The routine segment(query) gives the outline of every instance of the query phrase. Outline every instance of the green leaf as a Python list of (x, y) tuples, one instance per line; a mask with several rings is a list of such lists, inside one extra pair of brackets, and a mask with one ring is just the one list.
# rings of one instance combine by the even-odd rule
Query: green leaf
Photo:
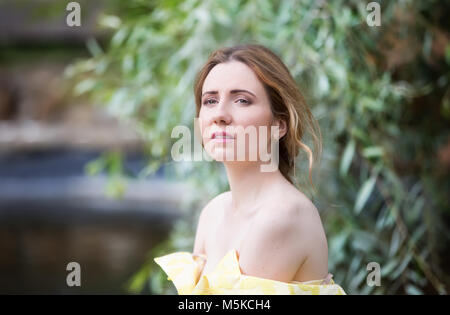
[(411, 284), (407, 284), (405, 288), (406, 293), (410, 295), (423, 295), (423, 292), (417, 287)]
[(448, 65), (449, 64), (450, 66), (450, 43), (447, 43), (446, 47), (445, 48), (445, 59)]
[(364, 182), (357, 195), (357, 196), (354, 208), (354, 212), (355, 214), (359, 214), (365, 205), (372, 192), (376, 182), (376, 176), (372, 176)]
[(119, 176), (113, 176), (112, 178), (108, 178), (108, 180), (106, 186), (106, 194), (110, 197), (112, 198), (119, 199), (123, 197), (126, 191), (127, 186), (127, 182), (126, 181), (123, 177)]
[(91, 38), (87, 40), (86, 44), (89, 51), (92, 55), (92, 56), (96, 57), (102, 54), (103, 53), (102, 49), (96, 40), (92, 38)]
[(391, 275), (392, 280), (393, 279), (397, 279), (406, 268), (409, 264), (412, 258), (412, 254), (410, 253), (408, 253), (401, 263), (397, 268)]
[(319, 95), (323, 95), (329, 92), (330, 86), (329, 81), (325, 73), (324, 72), (320, 72), (318, 73), (317, 84), (317, 91)]
[(384, 277), (388, 276), (392, 271), (398, 264), (399, 263), (397, 258), (396, 257), (394, 258), (389, 260), (387, 264), (383, 266), (382, 264), (381, 267), (381, 276)]
[(368, 137), (367, 131), (364, 131), (360, 128), (356, 126), (353, 126), (350, 131), (352, 136), (357, 138), (364, 142), (365, 143), (370, 142), (369, 135)]
[(122, 68), (124, 73), (130, 73), (134, 68), (134, 60), (132, 55), (130, 54), (126, 54), (128, 55), (125, 55), (122, 61)]
[(365, 252), (370, 251), (377, 242), (377, 238), (371, 233), (365, 232), (367, 231), (358, 230), (353, 233), (353, 240), (352, 245), (356, 250), (360, 250)]
[(146, 283), (147, 283), (151, 268), (149, 262), (146, 262), (143, 267), (131, 277), (126, 285), (127, 287), (128, 292), (132, 294), (137, 294), (141, 293)]
[(92, 161), (91, 161), (85, 165), (85, 172), (92, 176), (92, 175), (96, 175), (103, 171), (105, 167), (104, 159), (101, 157)]
[(121, 20), (118, 16), (102, 14), (99, 18), (99, 25), (101, 25), (103, 27), (115, 29), (118, 29), (121, 25)]
[(364, 157), (369, 158), (379, 157), (383, 156), (384, 152), (383, 148), (379, 146), (371, 146), (373, 147), (368, 147), (364, 149), (363, 148), (362, 154)]
[(398, 229), (395, 229), (393, 233), (392, 232), (392, 237), (389, 252), (389, 257), (393, 257), (397, 252), (401, 243), (401, 238), (400, 233)]
[(342, 157), (340, 167), (340, 176), (343, 177), (346, 175), (353, 158), (355, 151), (356, 144), (355, 143), (354, 139), (351, 139), (347, 144)]
[(366, 97), (364, 97), (361, 101), (361, 103), (362, 107), (376, 112), (381, 112), (385, 109), (382, 102), (378, 99), (374, 99)]
[(111, 40), (111, 44), (113, 47), (117, 47), (121, 46), (124, 41), (128, 35), (129, 33), (129, 31), (127, 27), (122, 27), (124, 28), (120, 28), (114, 35)]
[(77, 96), (81, 95), (88, 92), (92, 91), (96, 85), (97, 81), (91, 78), (88, 78), (78, 83), (74, 88), (74, 94)]

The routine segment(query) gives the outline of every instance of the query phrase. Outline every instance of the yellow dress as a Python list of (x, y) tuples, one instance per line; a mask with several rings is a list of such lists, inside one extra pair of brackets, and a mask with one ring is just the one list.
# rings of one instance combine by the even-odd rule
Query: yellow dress
[[(154, 260), (164, 271), (168, 275), (168, 279), (174, 283), (179, 295), (210, 295), (214, 294), (223, 295), (234, 295), (238, 294), (249, 295), (263, 294), (266, 295), (345, 295), (344, 290), (331, 279), (327, 284), (320, 284), (325, 280), (315, 280), (304, 282), (293, 281), (289, 282), (284, 282), (245, 275), (241, 273), (236, 249), (232, 249), (224, 256), (214, 270), (208, 274), (203, 274), (197, 282), (202, 270), (199, 257), (188, 252), (176, 252), (163, 256), (154, 258)], [(206, 258), (203, 254), (198, 256)]]

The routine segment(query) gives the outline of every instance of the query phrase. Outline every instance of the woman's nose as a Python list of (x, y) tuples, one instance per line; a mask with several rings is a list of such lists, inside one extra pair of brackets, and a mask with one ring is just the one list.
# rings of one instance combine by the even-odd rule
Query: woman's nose
[(217, 104), (217, 105), (214, 109), (212, 116), (212, 118), (213, 122), (219, 125), (222, 124), (230, 124), (231, 120), (231, 115), (226, 107), (228, 106), (222, 101)]

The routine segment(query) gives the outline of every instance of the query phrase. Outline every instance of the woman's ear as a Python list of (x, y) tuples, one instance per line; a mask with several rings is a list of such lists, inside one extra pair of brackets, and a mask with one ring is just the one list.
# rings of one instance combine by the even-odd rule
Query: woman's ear
[(278, 139), (280, 139), (285, 135), (287, 134), (287, 125), (285, 121), (282, 119), (278, 118), (276, 119), (275, 120), (275, 126), (276, 124), (279, 128), (279, 132)]

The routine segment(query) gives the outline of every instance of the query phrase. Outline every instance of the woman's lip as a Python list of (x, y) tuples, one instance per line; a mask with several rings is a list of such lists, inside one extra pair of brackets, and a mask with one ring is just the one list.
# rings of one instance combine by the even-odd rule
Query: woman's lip
[[(223, 131), (224, 132), (214, 132), (211, 137), (211, 139), (227, 139), (231, 140), (235, 138), (231, 135)], [(218, 136), (223, 136), (220, 138), (215, 138)], [(224, 137), (226, 138), (221, 138)]]
[(213, 140), (211, 141), (220, 142), (230, 142), (235, 140), (232, 138), (214, 138), (210, 140)]

